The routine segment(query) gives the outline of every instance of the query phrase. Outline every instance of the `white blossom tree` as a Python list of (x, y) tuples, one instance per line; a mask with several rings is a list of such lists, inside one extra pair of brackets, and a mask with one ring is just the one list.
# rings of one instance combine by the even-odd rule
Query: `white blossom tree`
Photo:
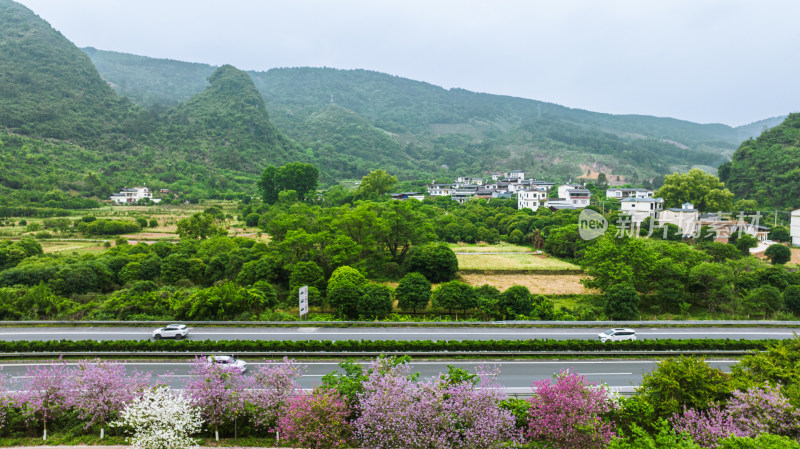
[(197, 441), (189, 436), (200, 431), (203, 422), (199, 411), (191, 406), (188, 400), (176, 394), (164, 386), (158, 386), (145, 391), (141, 397), (136, 398), (123, 409), (119, 416), (119, 420), (111, 423), (112, 426), (126, 427), (134, 434), (128, 440), (134, 449), (156, 449), (197, 448)]

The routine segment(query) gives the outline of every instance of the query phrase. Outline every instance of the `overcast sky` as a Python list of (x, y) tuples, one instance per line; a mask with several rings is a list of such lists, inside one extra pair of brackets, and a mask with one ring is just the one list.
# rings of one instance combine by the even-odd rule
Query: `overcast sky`
[(265, 71), (271, 68), (301, 66), (369, 69), (444, 86), (534, 99), (600, 112), (665, 116), (705, 123), (724, 123), (735, 126), (800, 110), (800, 0), (522, 0), (518, 1), (428, 0), (288, 0), (19, 0), (79, 46), (216, 65), (231, 64), (241, 69)]

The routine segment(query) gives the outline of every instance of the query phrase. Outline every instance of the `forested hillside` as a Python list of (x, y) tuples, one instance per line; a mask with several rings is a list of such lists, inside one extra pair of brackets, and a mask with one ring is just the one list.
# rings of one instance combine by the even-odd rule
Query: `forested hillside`
[(720, 167), (720, 177), (737, 197), (756, 200), (761, 205), (783, 208), (800, 208), (800, 144), (800, 112), (789, 115), (783, 123), (762, 133), (758, 138), (745, 141), (734, 154), (731, 162)]
[(607, 174), (612, 181), (642, 180), (696, 166), (712, 169), (724, 161), (745, 135), (771, 124), (767, 121), (740, 128), (642, 116), (619, 116), (589, 112), (531, 100), (450, 89), (370, 71), (303, 68), (246, 73), (231, 66), (216, 67), (88, 49), (84, 53), (27, 8), (9, 0), (0, 0), (0, 139), (5, 143), (1, 184), (9, 197), (22, 199), (21, 190), (43, 193), (55, 188), (72, 196), (103, 196), (126, 185), (146, 183), (155, 188), (166, 187), (194, 197), (232, 196), (242, 192), (255, 193), (255, 177), (267, 165), (298, 161), (317, 164), (324, 185), (346, 178), (358, 178), (380, 167), (404, 180), (448, 177), (515, 169), (557, 181)]
[(0, 126), (22, 134), (97, 143), (106, 133), (120, 133), (121, 125), (129, 115), (130, 102), (119, 96), (104, 82), (87, 56), (63, 36), (25, 7), (10, 0), (0, 0)]
[(300, 147), (282, 134), (270, 123), (264, 102), (248, 75), (230, 66), (217, 69), (209, 79), (202, 79), (201, 91), (172, 109), (144, 109), (117, 93), (101, 78), (87, 55), (25, 7), (9, 0), (0, 0), (0, 186), (3, 204), (31, 204), (36, 207), (50, 201), (62, 208), (70, 198), (91, 196), (102, 198), (125, 186), (146, 184), (154, 188), (170, 188), (186, 199), (254, 193), (256, 176), (267, 164), (310, 159), (309, 155), (300, 154)]
[[(322, 68), (286, 68), (250, 73), (277, 127), (305, 146), (314, 148), (315, 157), (324, 159), (324, 166), (333, 168), (338, 176), (360, 177), (370, 168), (387, 168), (404, 177), (422, 171), (434, 175), (481, 172), (517, 168), (552, 178), (564, 179), (581, 176), (590, 171), (642, 179), (696, 166), (711, 170), (729, 157), (741, 141), (780, 121), (771, 119), (736, 128), (718, 124), (704, 125), (674, 119), (632, 115), (615, 115), (590, 112), (527, 99), (476, 93), (460, 89), (445, 89), (430, 84), (365, 70), (341, 70)], [(170, 105), (184, 100), (202, 88), (202, 79), (214, 70), (212, 66), (155, 59), (93, 49), (85, 49), (104, 77), (119, 91), (143, 106)], [(135, 70), (125, 70), (137, 60), (141, 62)], [(320, 135), (331, 136), (331, 140), (320, 139)], [(180, 82), (180, 88), (171, 88)]]

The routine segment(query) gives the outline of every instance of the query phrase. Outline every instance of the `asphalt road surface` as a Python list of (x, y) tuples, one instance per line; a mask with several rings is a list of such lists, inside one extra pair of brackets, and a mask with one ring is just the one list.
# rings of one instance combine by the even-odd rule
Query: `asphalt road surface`
[[(588, 381), (606, 384), (623, 393), (629, 393), (641, 382), (643, 374), (655, 370), (658, 360), (517, 360), (479, 361), (412, 361), (413, 371), (419, 372), (423, 378), (438, 376), (441, 373), (447, 373), (449, 365), (475, 372), (477, 366), (482, 364), (487, 367), (497, 367), (500, 371), (498, 381), (505, 389), (508, 394), (530, 394), (532, 381), (549, 378), (563, 370), (570, 369), (585, 376)], [(192, 363), (188, 361), (170, 362), (131, 362), (125, 364), (127, 370), (151, 373), (153, 382), (159, 380), (175, 388), (182, 388), (189, 378)], [(339, 364), (335, 361), (327, 362), (300, 362), (303, 374), (299, 384), (304, 388), (312, 388), (320, 383), (323, 375), (337, 370)], [(14, 390), (25, 389), (28, 378), (28, 368), (41, 365), (41, 363), (0, 363), (2, 375), (8, 379), (8, 388)], [(731, 359), (708, 360), (710, 365), (728, 372), (731, 365), (739, 362)], [(246, 360), (248, 364), (247, 376), (252, 375), (266, 362), (262, 360)], [(369, 361), (358, 362), (367, 365)]]
[[(287, 340), (291, 341), (308, 340), (464, 340), (577, 339), (597, 339), (597, 334), (609, 328), (459, 328), (423, 327), (359, 328), (296, 327), (292, 328), (262, 327), (197, 327), (190, 330), (187, 340)], [(139, 340), (150, 338), (153, 328), (135, 327), (82, 327), (0, 327), (0, 340), (10, 341), (21, 340)], [(638, 339), (696, 339), (701, 338), (726, 339), (791, 339), (797, 329), (790, 328), (636, 328)]]

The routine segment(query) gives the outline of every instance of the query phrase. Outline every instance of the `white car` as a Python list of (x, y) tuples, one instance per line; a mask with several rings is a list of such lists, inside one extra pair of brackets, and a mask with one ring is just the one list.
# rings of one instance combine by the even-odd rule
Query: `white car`
[(598, 337), (603, 344), (607, 341), (614, 341), (635, 340), (637, 339), (636, 335), (635, 330), (626, 328), (614, 328), (598, 334)]
[(243, 374), (247, 369), (247, 363), (241, 359), (237, 359), (233, 356), (221, 355), (213, 355), (207, 357), (207, 364), (213, 364), (225, 370), (238, 370)]
[(173, 338), (177, 340), (180, 340), (184, 338), (188, 335), (190, 329), (186, 325), (180, 324), (170, 324), (166, 326), (155, 330), (154, 330), (152, 334), (152, 339), (159, 340), (163, 338)]

